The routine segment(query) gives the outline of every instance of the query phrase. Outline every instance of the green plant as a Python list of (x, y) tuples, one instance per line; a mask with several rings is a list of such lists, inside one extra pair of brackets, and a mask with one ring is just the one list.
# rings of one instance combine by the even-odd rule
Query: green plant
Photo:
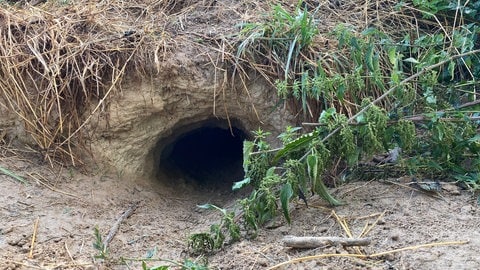
[(214, 235), (213, 237), (210, 233), (206, 233), (202, 232), (204, 233), (195, 233), (190, 235), (188, 239), (188, 249), (189, 247), (191, 253), (194, 254), (208, 254), (214, 251), (215, 249), (215, 244)]
[(217, 210), (223, 214), (222, 218), (220, 223), (211, 225), (209, 233), (196, 233), (189, 236), (188, 242), (188, 246), (193, 254), (206, 254), (210, 253), (215, 250), (222, 248), (225, 242), (227, 233), (230, 242), (234, 242), (240, 240), (240, 228), (234, 220), (234, 212), (229, 212), (225, 209), (219, 207), (212, 204), (206, 204), (202, 205), (198, 205), (199, 208), (206, 209), (212, 209)]
[[(245, 142), (249, 151), (245, 151), (246, 170), (246, 176), (250, 183), (256, 183), (250, 196), (240, 201), (247, 231), (254, 232), (262, 225), (282, 213), (287, 222), (291, 222), (288, 205), (293, 198), (298, 197), (307, 202), (306, 195), (308, 191), (318, 194), (332, 205), (342, 204), (329, 193), (321, 176), (339, 163), (332, 162), (331, 153), (337, 153), (337, 159), (352, 167), (360, 160), (367, 158), (374, 154), (398, 147), (402, 149), (405, 160), (391, 166), (394, 170), (419, 175), (442, 177), (450, 175), (460, 179), (469, 179), (469, 187), (479, 187), (472, 184), (472, 175), (478, 175), (480, 159), (479, 136), (475, 134), (478, 126), (462, 113), (450, 114), (448, 118), (443, 114), (433, 114), (417, 120), (428, 124), (419, 124), (418, 131), (412, 120), (404, 119), (390, 121), (386, 111), (364, 99), (362, 103), (362, 112), (352, 119), (356, 120), (354, 125), (342, 114), (337, 113), (333, 108), (322, 112), (318, 125), (313, 132), (294, 135), (298, 129), (287, 128), (286, 133), (280, 135), (283, 146), (277, 149), (264, 148), (266, 137), (256, 137), (253, 142)], [(260, 170), (256, 171), (256, 163), (249, 159), (253, 158), (261, 164)], [(261, 147), (263, 151), (254, 151)], [(262, 160), (258, 159), (262, 154)]]
[(462, 113), (458, 113), (451, 115), (447, 115), (444, 113), (429, 114), (425, 119), (425, 123), (420, 125), (425, 131), (419, 138), (417, 148), (413, 150), (412, 156), (416, 154), (421, 156), (421, 159), (417, 159), (414, 166), (410, 166), (419, 169), (426, 168), (430, 174), (446, 175), (450, 175), (458, 179), (465, 179), (461, 176), (476, 175), (479, 171), (480, 167), (478, 166), (480, 154), (480, 149), (478, 145), (476, 130), (478, 125), (472, 121)]
[(98, 254), (93, 256), (96, 258), (105, 260), (108, 256), (108, 252), (107, 248), (103, 242), (103, 240), (100, 232), (97, 225), (94, 228), (94, 241), (93, 246), (98, 252)]
[(413, 4), (420, 9), (423, 13), (424, 17), (429, 18), (435, 15), (441, 16), (450, 19), (459, 17), (457, 13), (461, 13), (467, 20), (472, 21), (480, 21), (480, 1), (466, 1), (444, 0), (412, 0)]

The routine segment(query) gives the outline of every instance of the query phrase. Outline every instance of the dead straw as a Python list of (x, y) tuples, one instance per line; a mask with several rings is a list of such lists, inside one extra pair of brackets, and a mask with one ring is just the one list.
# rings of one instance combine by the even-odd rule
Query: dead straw
[(323, 258), (336, 257), (344, 257), (346, 258), (351, 257), (365, 259), (379, 257), (404, 251), (414, 250), (422, 248), (427, 248), (441, 246), (461, 245), (466, 244), (470, 241), (449, 241), (445, 242), (440, 242), (430, 243), (406, 247), (378, 253), (370, 254), (372, 255), (354, 254), (350, 254), (346, 253), (342, 254), (323, 254), (303, 257), (292, 259), (278, 264), (266, 269), (269, 270), (276, 269), (283, 266), (291, 264), (296, 263), (314, 260)]
[(34, 223), (34, 225), (32, 237), (31, 243), (30, 250), (28, 257), (30, 259), (34, 258), (33, 257), (34, 246), (36, 238), (38, 227), (39, 222), (39, 218), (38, 216)]
[(40, 178), (33, 175), (33, 173), (28, 173), (29, 176), (40, 184), (46, 187), (52, 191), (55, 192), (72, 197), (83, 203), (85, 202), (82, 198), (71, 193), (66, 192), (58, 189), (49, 184), (45, 181), (40, 180)]
[[(17, 115), (25, 123), (25, 129), (48, 161), (58, 158), (74, 165), (80, 160), (74, 149), (82, 148), (87, 134), (84, 130), (93, 113), (106, 109), (114, 93), (121, 88), (121, 83), (126, 74), (133, 76), (140, 72), (146, 72), (153, 61), (151, 49), (155, 46), (157, 52), (162, 50), (159, 44), (169, 45), (164, 35), (158, 37), (149, 33), (166, 23), (164, 13), (170, 3), (162, 1), (144, 1), (140, 3), (130, 4), (120, 1), (97, 2), (82, 0), (66, 5), (59, 5), (52, 1), (34, 6), (9, 5), (3, 4), (0, 10), (0, 77), (0, 98), (5, 102), (4, 106)], [(157, 20), (146, 20), (154, 13)], [(89, 108), (94, 108), (90, 115)]]

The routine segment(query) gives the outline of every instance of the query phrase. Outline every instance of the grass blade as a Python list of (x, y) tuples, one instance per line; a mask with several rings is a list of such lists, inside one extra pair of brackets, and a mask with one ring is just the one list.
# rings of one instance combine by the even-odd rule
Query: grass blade
[(15, 179), (20, 182), (24, 184), (27, 184), (27, 181), (23, 179), (23, 178), (8, 170), (0, 166), (0, 172)]

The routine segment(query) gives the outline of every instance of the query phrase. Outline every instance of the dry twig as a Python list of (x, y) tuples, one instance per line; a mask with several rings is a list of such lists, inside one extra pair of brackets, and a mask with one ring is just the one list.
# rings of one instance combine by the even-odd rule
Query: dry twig
[(34, 225), (32, 237), (31, 243), (30, 250), (28, 257), (30, 259), (34, 258), (33, 257), (34, 245), (36, 238), (38, 227), (39, 222), (39, 218), (38, 216), (34, 223)]
[(103, 242), (104, 251), (105, 250), (107, 250), (108, 246), (113, 239), (113, 238), (116, 234), (122, 222), (132, 215), (133, 213), (137, 208), (139, 204), (138, 202), (131, 204), (127, 210), (120, 216), (109, 231)]
[(283, 266), (295, 263), (314, 260), (323, 258), (334, 257), (352, 257), (365, 259), (384, 256), (390, 254), (401, 252), (403, 251), (414, 250), (422, 248), (427, 248), (441, 246), (460, 245), (467, 244), (469, 241), (451, 241), (449, 242), (441, 242), (431, 243), (401, 248), (369, 255), (359, 254), (323, 254), (303, 257), (292, 259), (278, 264), (268, 268), (267, 270), (277, 269)]
[(293, 236), (289, 235), (284, 237), (282, 241), (286, 247), (299, 248), (314, 248), (328, 246), (336, 246), (340, 245), (343, 246), (365, 246), (370, 244), (371, 240), (368, 238), (355, 238), (333, 237), (315, 237), (311, 236), (301, 237)]

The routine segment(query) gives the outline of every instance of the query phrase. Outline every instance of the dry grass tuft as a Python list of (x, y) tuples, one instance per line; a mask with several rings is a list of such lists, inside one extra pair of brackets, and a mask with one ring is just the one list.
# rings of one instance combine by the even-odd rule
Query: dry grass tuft
[(0, 52), (1, 96), (5, 101), (8, 108), (13, 111), (24, 121), (26, 129), (47, 159), (62, 157), (69, 157), (71, 163), (75, 165), (78, 160), (72, 149), (81, 145), (87, 135), (80, 130), (95, 112), (103, 110), (108, 104), (108, 97), (120, 88), (122, 80), (126, 74), (137, 74), (146, 72), (144, 62), (154, 62), (158, 53), (167, 46), (164, 36), (155, 34), (158, 25), (165, 21), (164, 11), (169, 8), (170, 3), (157, 2), (128, 5), (123, 1), (76, 1), (75, 4), (63, 5), (51, 1), (37, 6), (14, 6), (4, 5), (0, 11)]

